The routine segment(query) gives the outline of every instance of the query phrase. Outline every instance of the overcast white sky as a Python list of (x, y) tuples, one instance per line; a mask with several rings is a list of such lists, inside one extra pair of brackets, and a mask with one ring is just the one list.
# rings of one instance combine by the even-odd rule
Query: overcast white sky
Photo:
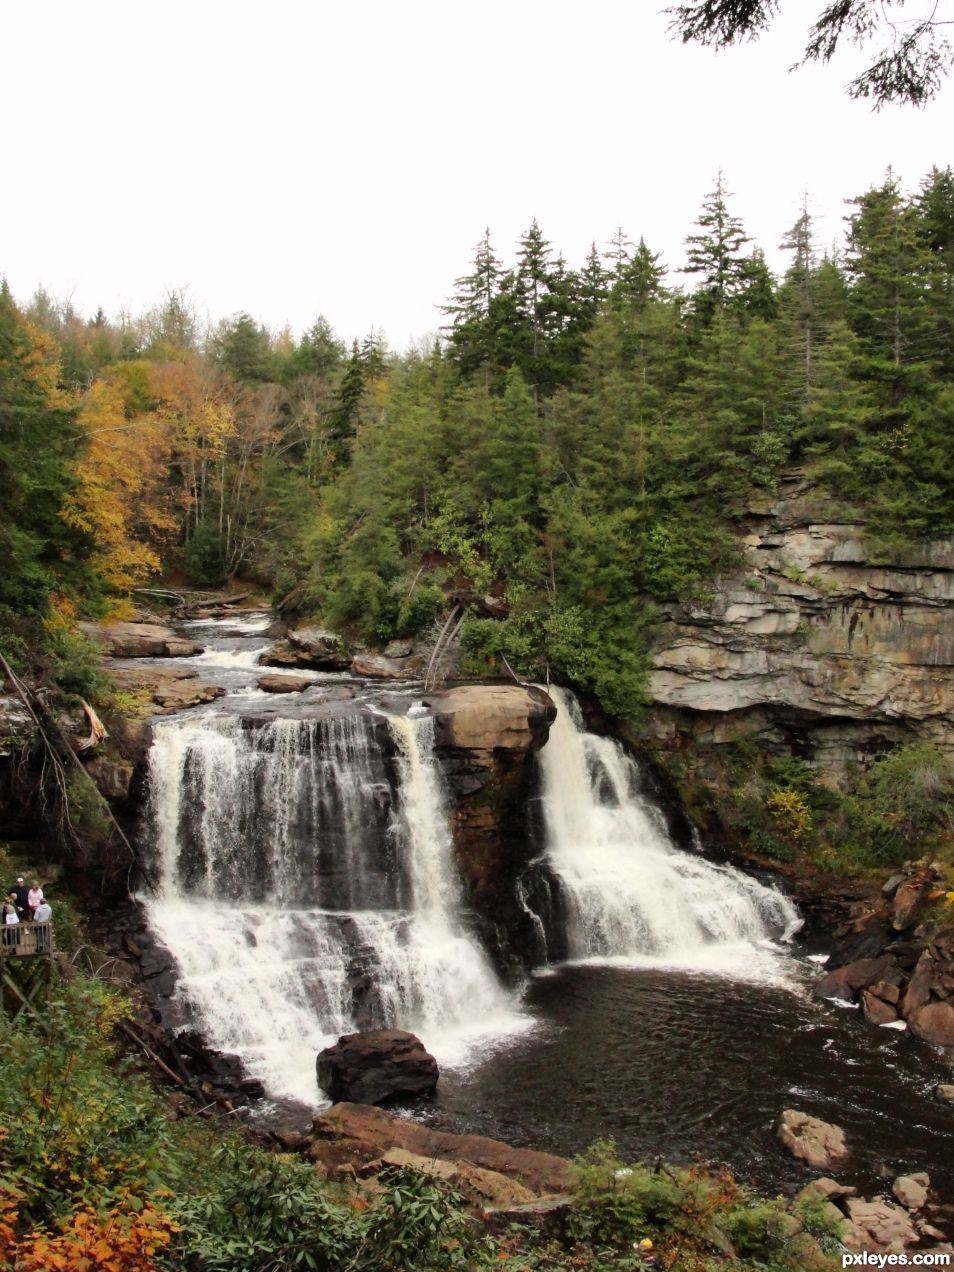
[(215, 318), (245, 309), (274, 329), (289, 323), (298, 333), (323, 312), (345, 339), (379, 327), (396, 349), (439, 326), (438, 306), (468, 266), (486, 224), (504, 257), (535, 215), (548, 239), (576, 266), (594, 237), (601, 247), (620, 223), (678, 268), (683, 244), (718, 168), (724, 168), (736, 211), (776, 266), (782, 259), (775, 247), (808, 189), (823, 242), (840, 237), (846, 200), (879, 180), (891, 164), (911, 189), (931, 167), (952, 163), (954, 80), (928, 109), (889, 108), (878, 114), (844, 96), (843, 85), (864, 63), (850, 48), (830, 66), (786, 73), (822, 0), (783, 0), (784, 18), (761, 43), (719, 53), (673, 42), (657, 0), (168, 0), (1, 0), (0, 33), (4, 190), (0, 206), (0, 269), (21, 301), (41, 285), (85, 311), (139, 309), (186, 285), (201, 313)]

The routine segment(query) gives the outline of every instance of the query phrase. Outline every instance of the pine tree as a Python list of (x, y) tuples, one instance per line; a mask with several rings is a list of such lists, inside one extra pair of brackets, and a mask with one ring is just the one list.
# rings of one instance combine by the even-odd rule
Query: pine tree
[(500, 290), (501, 268), (491, 244), (490, 231), (488, 227), (476, 248), (472, 272), (456, 280), (454, 299), (443, 309), (452, 319), (448, 332), (451, 357), (455, 360), (464, 375), (468, 376), (479, 370), (484, 370), (486, 380), (496, 373), (498, 358), (494, 304)]
[(730, 213), (727, 201), (732, 195), (726, 189), (721, 168), (713, 190), (707, 195), (697, 223), (701, 232), (687, 236), (686, 242), (688, 250), (684, 273), (700, 276), (701, 280), (692, 297), (693, 315), (704, 324), (724, 315), (734, 298), (744, 291), (748, 279), (747, 258), (742, 253), (743, 247), (750, 241), (743, 228), (741, 221)]
[(609, 304), (611, 308), (641, 309), (651, 302), (662, 298), (666, 269), (661, 263), (661, 253), (651, 253), (642, 236), (634, 253), (625, 260), (615, 274), (609, 296)]

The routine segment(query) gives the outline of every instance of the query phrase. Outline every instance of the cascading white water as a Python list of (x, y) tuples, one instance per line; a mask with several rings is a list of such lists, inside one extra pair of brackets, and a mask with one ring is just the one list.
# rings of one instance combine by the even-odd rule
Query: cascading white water
[(748, 974), (766, 970), (758, 948), (770, 940), (789, 936), (800, 924), (795, 908), (783, 895), (732, 868), (711, 863), (695, 853), (680, 851), (671, 843), (657, 811), (639, 794), (639, 768), (616, 741), (586, 732), (578, 706), (568, 691), (549, 689), (559, 711), (540, 756), (549, 865), (559, 879), (566, 914), (568, 946), (571, 958), (663, 963)]
[(322, 720), (283, 719), (251, 725), (236, 716), (213, 714), (158, 723), (150, 756), (151, 818), (160, 866), (159, 896), (147, 902), (151, 927), (176, 956), (181, 996), (213, 1046), (238, 1053), (272, 1093), (315, 1102), (314, 1056), (337, 1035), (375, 1022), (417, 1031), (442, 1063), (455, 1063), (477, 1038), (508, 1032), (522, 1022), (479, 945), (462, 925), (459, 894), (431, 719), (386, 718), (398, 752), (398, 782), (389, 774), (372, 715), (359, 712)]

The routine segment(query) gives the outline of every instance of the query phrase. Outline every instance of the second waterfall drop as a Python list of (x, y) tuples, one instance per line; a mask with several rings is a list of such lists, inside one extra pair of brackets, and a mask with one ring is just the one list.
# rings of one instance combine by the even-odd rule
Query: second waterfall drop
[(640, 773), (633, 759), (612, 739), (587, 733), (577, 702), (565, 689), (549, 688), (559, 711), (541, 755), (548, 864), (558, 878), (566, 914), (570, 958), (643, 962), (650, 960), (702, 969), (755, 974), (765, 963), (752, 957), (758, 945), (790, 935), (800, 925), (795, 907), (780, 893), (729, 867), (717, 865), (696, 854), (673, 846), (657, 809), (640, 794)]

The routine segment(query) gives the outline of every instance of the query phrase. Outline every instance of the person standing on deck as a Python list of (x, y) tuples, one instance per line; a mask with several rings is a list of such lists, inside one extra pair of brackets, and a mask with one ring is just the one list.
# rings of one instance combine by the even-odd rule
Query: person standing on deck
[(17, 930), (20, 920), (17, 910), (15, 893), (11, 892), (9, 896), (3, 903), (0, 913), (3, 925), (2, 939), (5, 945), (15, 947), (18, 943), (18, 934)]
[(29, 914), (29, 901), (28, 903), (29, 890), (26, 886), (23, 877), (18, 877), (15, 886), (10, 890), (15, 900), (16, 910), (20, 921), (27, 921)]
[[(36, 908), (33, 921), (38, 924), (47, 924), (51, 922), (52, 909), (44, 897)], [(48, 934), (48, 928), (39, 928), (36, 933), (37, 945), (37, 952), (42, 954), (46, 950)]]
[(34, 879), (32, 886), (28, 893), (28, 905), (31, 919), (35, 919), (35, 913), (38, 907), (43, 903), (44, 897), (43, 891), (39, 884), (39, 881)]

